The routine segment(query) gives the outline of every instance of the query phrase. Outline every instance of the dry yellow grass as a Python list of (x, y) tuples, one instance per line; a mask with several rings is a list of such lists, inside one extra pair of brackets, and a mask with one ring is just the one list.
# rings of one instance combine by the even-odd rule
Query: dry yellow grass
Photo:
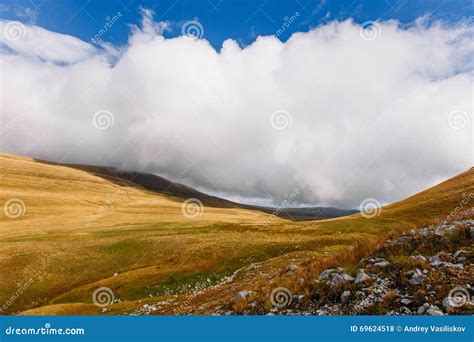
[(258, 211), (205, 207), (201, 216), (188, 218), (182, 214), (182, 201), (168, 196), (160, 195), (127, 185), (120, 185), (87, 172), (64, 166), (53, 165), (26, 158), (5, 154), (0, 156), (0, 202), (3, 207), (8, 200), (18, 198), (26, 205), (24, 215), (17, 218), (9, 218), (3, 212), (0, 218), (0, 304), (7, 302), (23, 283), (31, 278), (33, 283), (2, 312), (15, 313), (30, 309), (32, 314), (98, 314), (102, 310), (92, 304), (92, 292), (99, 286), (109, 287), (122, 302), (113, 305), (109, 313), (125, 313), (133, 311), (140, 301), (155, 300), (183, 290), (183, 285), (190, 286), (204, 278), (214, 284), (235, 270), (254, 262), (267, 260), (267, 264), (276, 267), (289, 261), (283, 256), (293, 255), (301, 260), (337, 250), (358, 241), (374, 241), (391, 232), (404, 230), (428, 219), (442, 219), (462, 201), (462, 194), (474, 192), (474, 174), (471, 170), (430, 193), (422, 193), (401, 203), (386, 207), (377, 219), (365, 219), (356, 214), (351, 217), (315, 222), (292, 222), (274, 218)]

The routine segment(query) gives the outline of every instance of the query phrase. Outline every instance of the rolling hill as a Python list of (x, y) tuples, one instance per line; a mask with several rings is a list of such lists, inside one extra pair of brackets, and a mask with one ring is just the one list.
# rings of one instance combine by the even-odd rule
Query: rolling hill
[(347, 210), (330, 207), (279, 208), (252, 205), (239, 203), (206, 194), (186, 185), (177, 182), (173, 182), (160, 176), (148, 173), (140, 172), (129, 172), (120, 170), (116, 168), (76, 164), (64, 164), (54, 163), (47, 161), (37, 160), (40, 162), (54, 165), (65, 166), (85, 171), (120, 185), (125, 185), (133, 186), (153, 192), (170, 196), (181, 199), (196, 198), (200, 200), (203, 204), (209, 207), (222, 208), (236, 208), (252, 210), (258, 210), (268, 214), (295, 221), (300, 220), (311, 220), (332, 218), (349, 215), (358, 212), (357, 210)]
[[(474, 189), (474, 173), (473, 169), (405, 200), (383, 208), (378, 216), (371, 219), (364, 218), (358, 213), (350, 216), (318, 221), (291, 221), (271, 216), (259, 210), (236, 207), (220, 199), (197, 194), (193, 189), (173, 183), (169, 192), (167, 180), (141, 175), (133, 179), (132, 173), (116, 177), (107, 170), (91, 170), (84, 166), (61, 165), (3, 153), (0, 157), (0, 198), (3, 208), (0, 224), (0, 303), (10, 303), (2, 308), (2, 314), (26, 313), (31, 314), (119, 314), (134, 313), (145, 305), (178, 298), (187, 298), (197, 292), (209, 293), (208, 297), (199, 297), (203, 305), (211, 296), (225, 301), (234, 296), (236, 287), (218, 287), (233, 279), (247, 288), (257, 284), (263, 274), (279, 274), (291, 264), (311, 264), (315, 270), (326, 265), (326, 259), (345, 254), (348, 248), (367, 249), (382, 238), (437, 221), (449, 219), (451, 213), (462, 205), (461, 211), (471, 206)], [(110, 288), (116, 301), (105, 310), (93, 304), (92, 296), (95, 290), (102, 287)], [(184, 204), (183, 199), (191, 194), (203, 201), (204, 207)], [(247, 269), (245, 276), (228, 278), (237, 271)], [(162, 313), (174, 313), (164, 307)]]

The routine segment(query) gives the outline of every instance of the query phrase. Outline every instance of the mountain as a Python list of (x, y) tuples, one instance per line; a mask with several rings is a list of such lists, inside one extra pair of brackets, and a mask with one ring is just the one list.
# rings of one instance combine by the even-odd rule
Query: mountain
[(239, 203), (206, 194), (186, 185), (177, 182), (173, 182), (157, 175), (141, 172), (129, 172), (120, 170), (116, 168), (76, 164), (60, 164), (47, 161), (37, 160), (40, 162), (69, 167), (85, 171), (118, 184), (126, 184), (132, 186), (136, 186), (157, 193), (171, 196), (185, 200), (189, 198), (197, 198), (206, 206), (218, 208), (237, 208), (253, 210), (258, 210), (268, 214), (295, 221), (300, 220), (313, 220), (331, 218), (350, 215), (359, 212), (356, 210), (347, 210), (330, 207), (279, 208), (252, 205)]

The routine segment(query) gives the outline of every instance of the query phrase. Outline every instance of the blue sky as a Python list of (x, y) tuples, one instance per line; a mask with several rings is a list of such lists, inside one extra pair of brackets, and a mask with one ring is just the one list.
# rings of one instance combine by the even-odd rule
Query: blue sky
[(299, 17), (296, 24), (289, 27), (279, 38), (285, 40), (295, 31), (304, 31), (333, 20), (342, 20), (350, 18), (359, 23), (371, 20), (396, 19), (409, 26), (417, 17), (429, 15), (430, 20), (441, 20), (445, 22), (457, 22), (463, 17), (473, 14), (471, 0), (375, 0), (371, 1), (349, 0), (332, 1), (308, 0), (285, 1), (281, 0), (204, 0), (200, 1), (180, 0), (147, 1), (139, 0), (100, 1), (86, 0), (64, 0), (60, 1), (44, 0), (3, 0), (0, 6), (0, 18), (32, 23), (49, 30), (72, 35), (88, 41), (103, 27), (107, 17), (111, 17), (120, 11), (122, 15), (122, 19), (101, 37), (105, 41), (117, 45), (124, 45), (131, 30), (129, 24), (138, 24), (141, 17), (139, 7), (152, 9), (155, 13), (155, 21), (171, 21), (171, 30), (164, 35), (170, 37), (181, 35), (181, 24), (190, 20), (198, 20), (204, 28), (204, 39), (208, 40), (218, 50), (226, 38), (236, 39), (242, 45), (248, 45), (259, 35), (272, 35), (283, 25), (286, 17), (290, 17), (298, 11)]

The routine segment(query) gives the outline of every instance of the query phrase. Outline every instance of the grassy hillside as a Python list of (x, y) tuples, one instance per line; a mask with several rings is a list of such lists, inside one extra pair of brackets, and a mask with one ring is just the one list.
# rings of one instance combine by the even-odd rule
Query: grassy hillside
[(402, 201), (384, 207), (382, 213), (381, 217), (389, 219), (395, 218), (395, 219), (417, 225), (424, 225), (433, 223), (442, 219), (449, 219), (450, 214), (455, 214), (455, 212), (462, 211), (473, 207), (474, 195), (474, 168), (471, 169), (459, 175), (441, 183), (431, 188), (414, 195)]
[[(238, 269), (262, 261), (263, 272), (277, 270), (291, 262), (313, 261), (344, 250), (355, 243), (368, 246), (386, 235), (410, 228), (428, 220), (443, 219), (464, 199), (463, 194), (474, 192), (474, 172), (471, 170), (426, 192), (382, 209), (378, 218), (366, 219), (357, 214), (351, 217), (309, 222), (293, 222), (274, 218), (261, 212), (236, 208), (204, 207), (202, 214), (195, 217), (183, 216), (181, 199), (153, 192), (116, 179), (99, 177), (90, 171), (9, 155), (0, 155), (0, 202), (5, 207), (10, 200), (19, 198), (24, 205), (22, 215), (3, 212), (0, 219), (0, 303), (6, 302), (28, 281), (28, 287), (4, 309), (3, 313), (16, 313), (26, 310), (33, 314), (99, 314), (103, 311), (92, 303), (92, 292), (101, 285), (112, 289), (118, 302), (109, 307), (107, 313), (131, 313), (144, 303), (167, 299), (172, 295), (188, 296), (198, 284), (206, 283), (210, 288)], [(259, 277), (248, 276), (245, 282), (257, 282)]]
[(129, 172), (120, 170), (115, 168), (76, 164), (61, 164), (45, 161), (40, 162), (56, 165), (66, 166), (80, 170), (82, 170), (120, 185), (126, 184), (135, 187), (148, 190), (155, 193), (167, 195), (176, 198), (184, 200), (190, 198), (198, 198), (206, 207), (227, 208), (235, 208), (261, 211), (268, 214), (291, 220), (310, 220), (331, 218), (350, 215), (357, 212), (357, 210), (346, 210), (330, 207), (289, 208), (278, 208), (252, 205), (233, 202), (225, 199), (203, 193), (183, 184), (171, 181), (162, 177), (152, 174), (141, 172)]

